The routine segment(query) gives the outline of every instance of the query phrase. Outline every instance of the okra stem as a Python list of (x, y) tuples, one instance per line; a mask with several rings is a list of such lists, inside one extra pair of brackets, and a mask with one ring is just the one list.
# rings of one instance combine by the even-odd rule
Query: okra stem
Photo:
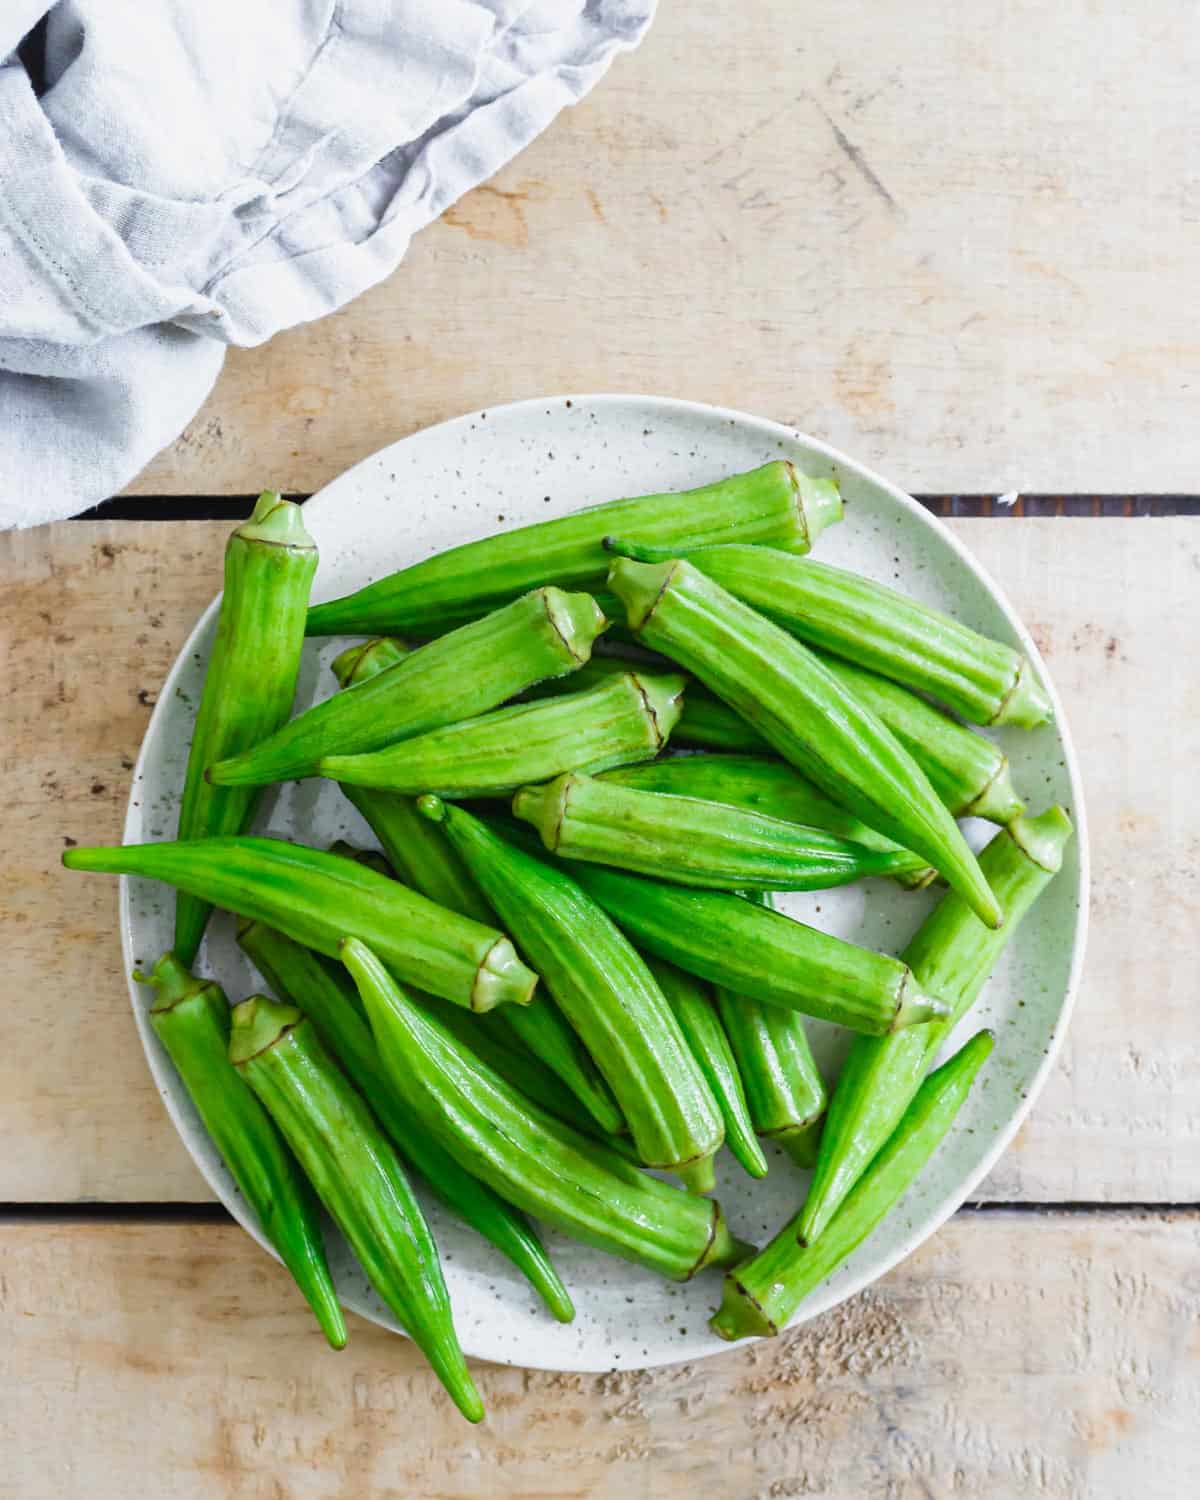
[(989, 1031), (981, 1031), (924, 1082), (898, 1125), (817, 1244), (806, 1247), (797, 1242), (797, 1220), (789, 1222), (763, 1250), (725, 1275), (722, 1305), (709, 1324), (720, 1337), (731, 1341), (753, 1335), (774, 1336), (783, 1330), (802, 1302), (880, 1223), (887, 1213), (912, 1184), (948, 1132), (995, 1040)]

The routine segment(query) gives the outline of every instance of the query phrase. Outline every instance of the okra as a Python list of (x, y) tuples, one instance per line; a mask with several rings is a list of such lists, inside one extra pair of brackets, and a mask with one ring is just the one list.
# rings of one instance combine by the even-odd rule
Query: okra
[(638, 953), (597, 904), (566, 873), (514, 846), (477, 818), (434, 797), (421, 798), (421, 811), (444, 828), (447, 836), (592, 1057), (615, 1095), (642, 1163), (693, 1177), (710, 1164), (724, 1134), (717, 1104), (662, 991)]
[[(259, 795), (253, 787), (215, 787), (204, 779), (205, 768), (215, 760), (238, 754), (276, 731), (287, 720), (294, 698), (310, 588), (317, 564), (317, 548), (304, 527), (299, 507), (268, 491), (261, 494), (249, 519), (230, 535), (225, 552), (223, 597), (190, 747), (178, 825), (179, 839), (241, 833), (250, 824)], [(173, 950), (186, 968), (194, 961), (211, 908), (192, 894), (177, 894)]]
[[(719, 987), (715, 992), (718, 1010), (742, 1082), (751, 1121), (759, 1137), (778, 1143), (799, 1166), (813, 1166), (827, 1099), (824, 1083), (814, 1060), (801, 1014)], [(770, 896), (759, 896), (760, 904), (770, 905)]]
[(409, 1111), (385, 1074), (358, 993), (343, 969), (260, 923), (239, 924), (238, 942), (282, 1002), (300, 1006), (315, 1027), (321, 1041), (365, 1099), (400, 1154), (445, 1205), (507, 1257), (529, 1281), (558, 1322), (571, 1322), (575, 1314), (571, 1299), (530, 1223), (484, 1184), (477, 1181), (446, 1153)]
[(502, 1080), (456, 1041), (437, 1019), (414, 1004), (367, 946), (350, 938), (344, 946), (343, 959), (359, 987), (386, 1068), (416, 1114), (459, 1162), (515, 1205), (586, 1243), (684, 1282), (705, 1266), (731, 1264), (741, 1252), (717, 1203), (679, 1191), (646, 1174), (610, 1148), (583, 1135), (511, 1091)]
[(870, 876), (884, 876), (913, 869), (914, 858), (905, 851), (878, 852), (811, 827), (723, 804), (607, 783), (579, 773), (568, 773), (542, 786), (520, 788), (513, 801), (513, 813), (536, 828), (546, 848), (567, 857), (648, 874), (676, 884), (725, 890), (823, 890)]
[(608, 567), (603, 537), (617, 531), (638, 540), (683, 548), (736, 540), (807, 553), (823, 530), (841, 518), (841, 499), (834, 481), (804, 476), (786, 461), (776, 461), (697, 489), (617, 500), (462, 545), (394, 573), (352, 594), (311, 608), (307, 627), (309, 635), (352, 634), (447, 628), (447, 623), (471, 618), (536, 586), (551, 583), (568, 589), (602, 584)]
[(363, 754), (485, 711), (544, 678), (568, 673), (589, 657), (593, 642), (607, 623), (590, 596), (544, 587), (411, 652), (387, 668), (307, 710), (253, 748), (209, 767), (208, 778), (218, 785), (260, 784), (314, 774), (323, 756)]
[(369, 940), (401, 980), (473, 1010), (485, 1011), (500, 1003), (528, 1004), (538, 977), (519, 960), (509, 940), (499, 932), (439, 907), (396, 881), (339, 856), (274, 839), (246, 836), (104, 848), (73, 847), (62, 854), (67, 868), (157, 879), (185, 890), (247, 919), (259, 920), (326, 956), (337, 957), (340, 939), (347, 934)]
[(316, 1030), (297, 1008), (255, 995), (233, 1009), (229, 1058), (274, 1120), (378, 1293), (425, 1355), (461, 1413), (473, 1423), (483, 1419), (484, 1409), (459, 1345), (437, 1249), (418, 1202), (392, 1146), (370, 1110), (321, 1043)]
[(733, 894), (673, 886), (584, 862), (566, 861), (568, 872), (640, 947), (709, 982), (871, 1034), (883, 1034), (946, 1014), (946, 1004), (921, 992), (906, 964), (851, 944)]
[(348, 784), (382, 787), (399, 793), (434, 793), (450, 797), (497, 794), (574, 769), (597, 770), (655, 756), (665, 744), (677, 718), (683, 689), (682, 676), (629, 671), (593, 688), (544, 701), (518, 704), (438, 729), (370, 755), (330, 755), (320, 761), (321, 774)]
[(170, 1057), (204, 1125), (266, 1237), (288, 1269), (311, 1308), (331, 1348), (342, 1349), (346, 1342), (346, 1326), (326, 1260), (317, 1201), (263, 1106), (231, 1067), (227, 1051), (231, 1028), (230, 1009), (225, 994), (215, 982), (194, 977), (173, 951), (162, 955), (148, 975), (134, 973), (137, 981), (154, 987), (156, 993), (149, 1014), (152, 1027)]
[(829, 794), (867, 822), (931, 863), (971, 903), (987, 926), (998, 927), (1003, 915), (958, 827), (911, 756), (873, 712), (858, 702), (808, 648), (727, 592), (684, 560), (650, 566), (618, 557), (610, 572), (610, 585), (626, 606), (629, 625), (644, 644), (664, 651), (756, 726), (777, 750)]
[(394, 878), (394, 871), (386, 858), (380, 851), (355, 846), (344, 840), (339, 839), (330, 843), (328, 852), (354, 861), (362, 866), (388, 878)]
[[(691, 754), (664, 757), (648, 763), (601, 772), (600, 780), (643, 790), (703, 800), (765, 813), (795, 823), (818, 828), (877, 852), (899, 856), (901, 847), (828, 798), (786, 761), (746, 755)], [(901, 885), (925, 885), (935, 874), (917, 855), (907, 854), (911, 863), (907, 873), (895, 876)], [(685, 716), (690, 688), (685, 694)]]
[(985, 928), (957, 894), (947, 893), (919, 929), (902, 955), (921, 984), (947, 1003), (950, 1013), (938, 1023), (880, 1041), (855, 1040), (834, 1092), (809, 1193), (798, 1221), (804, 1238), (817, 1242), (838, 1207), (901, 1117), (934, 1054), (980, 993), (990, 973), (1023, 918), (1060, 867), (1073, 828), (1063, 809), (1052, 807), (1035, 818), (1018, 819), (994, 837), (981, 854), (981, 866), (1006, 908), (1006, 923), (998, 933)]
[[(673, 1011), (688, 1045), (719, 1105), (724, 1122), (725, 1141), (736, 1160), (751, 1178), (761, 1178), (767, 1175), (768, 1165), (754, 1132), (743, 1087), (729, 1043), (716, 1010), (712, 994), (704, 982), (661, 960), (652, 958), (649, 962), (653, 974)], [(710, 1186), (691, 1184), (696, 1191), (708, 1191)]]
[(806, 1247), (797, 1241), (797, 1220), (789, 1222), (766, 1247), (725, 1275), (721, 1308), (709, 1322), (714, 1332), (730, 1341), (754, 1335), (775, 1336), (783, 1330), (802, 1302), (876, 1227), (917, 1178), (952, 1125), (995, 1041), (991, 1032), (981, 1031), (921, 1085), (905, 1114), (817, 1244)]
[[(1023, 654), (891, 589), (843, 569), (778, 552), (731, 545), (690, 552), (687, 559), (713, 581), (797, 637), (939, 701), (972, 723), (1034, 727), (1049, 718), (1052, 706)], [(633, 547), (628, 552), (644, 561), (664, 562), (680, 555), (662, 548)]]
[(922, 698), (891, 681), (832, 656), (821, 657), (827, 667), (859, 701), (875, 713), (924, 771), (939, 798), (955, 818), (976, 817), (1004, 825), (1024, 813), (1025, 805), (1013, 787), (1008, 759), (998, 745), (955, 721)]

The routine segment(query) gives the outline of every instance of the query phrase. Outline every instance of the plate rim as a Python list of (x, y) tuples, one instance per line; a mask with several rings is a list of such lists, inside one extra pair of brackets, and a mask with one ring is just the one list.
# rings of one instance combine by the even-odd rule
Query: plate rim
[[(807, 1298), (783, 1332), (788, 1334), (875, 1284), (929, 1240), (963, 1204), (1000, 1159), (1031, 1112), (1058, 1057), (1076, 1005), (1090, 925), (1090, 846), (1083, 783), (1073, 736), (1055, 684), (1037, 645), (1005, 592), (947, 525), (892, 481), (841, 450), (797, 428), (730, 407), (679, 398), (628, 392), (563, 392), (490, 405), (419, 428), (361, 458), (310, 495), (302, 507), (312, 515), (331, 502), (330, 491), (404, 443), (492, 417), (518, 415), (530, 409), (572, 403), (598, 407), (635, 406), (641, 410), (719, 419), (758, 432), (765, 438), (803, 444), (837, 468), (844, 468), (877, 488), (941, 539), (1001, 610), (1035, 669), (1050, 699), (1070, 790), (1077, 859), (1076, 911), (1069, 968), (1063, 996), (1041, 1060), (1016, 1107), (977, 1166), (933, 1206), (881, 1263), (855, 1274), (832, 1290), (826, 1282)], [(155, 1085), (184, 1148), (212, 1192), (239, 1225), (277, 1261), (279, 1257), (239, 1197), (230, 1203), (221, 1185), (190, 1147), (191, 1127), (182, 1120), (168, 1084), (173, 1072), (168, 1056), (146, 1019), (141, 986), (133, 977), (131, 877), (119, 877), (119, 920), (123, 963), (134, 1018)], [(135, 820), (135, 795), (144, 782), (148, 746), (155, 740), (182, 667), (221, 603), (220, 590), (199, 616), (164, 677), (131, 773), (121, 840), (128, 843)], [(710, 1358), (751, 1342), (741, 1340), (674, 1357), (653, 1357), (637, 1363), (601, 1364), (584, 1355), (569, 1362), (514, 1356), (500, 1344), (469, 1356), (510, 1367), (581, 1373), (660, 1368)], [(380, 1327), (408, 1336), (351, 1296), (339, 1296), (345, 1307)]]

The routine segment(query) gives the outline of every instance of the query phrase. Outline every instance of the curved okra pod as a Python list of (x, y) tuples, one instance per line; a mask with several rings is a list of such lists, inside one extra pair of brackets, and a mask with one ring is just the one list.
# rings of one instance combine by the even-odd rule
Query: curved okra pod
[(502, 1002), (529, 1003), (537, 977), (518, 959), (509, 940), (499, 932), (439, 907), (396, 881), (339, 856), (274, 839), (244, 836), (102, 848), (74, 847), (64, 852), (63, 863), (71, 869), (140, 876), (164, 881), (248, 919), (259, 920), (328, 957), (337, 957), (341, 938), (348, 934), (370, 941), (400, 979), (472, 1010), (485, 1011)]
[(797, 1241), (797, 1220), (790, 1221), (767, 1246), (726, 1274), (721, 1307), (709, 1322), (714, 1332), (730, 1341), (754, 1335), (772, 1337), (783, 1330), (802, 1302), (876, 1227), (916, 1179), (952, 1125), (995, 1041), (990, 1031), (980, 1031), (945, 1064), (924, 1081), (904, 1115), (819, 1242), (808, 1247)]
[[(650, 958), (651, 970), (673, 1011), (689, 1047), (718, 1102), (724, 1120), (725, 1140), (732, 1154), (749, 1176), (760, 1179), (768, 1174), (768, 1164), (756, 1138), (740, 1076), (711, 994), (704, 982), (660, 959)], [(694, 1178), (688, 1180), (694, 1191), (709, 1191), (714, 1183)]]
[(954, 721), (937, 708), (904, 687), (830, 655), (822, 655), (823, 663), (859, 701), (875, 713), (924, 771), (940, 799), (955, 818), (971, 816), (1006, 825), (1025, 811), (1025, 805), (1013, 787), (1008, 758), (996, 743)]
[(684, 1282), (705, 1266), (730, 1264), (740, 1253), (717, 1203), (684, 1193), (645, 1173), (608, 1147), (576, 1131), (510, 1091), (500, 1078), (457, 1043), (436, 1019), (415, 1005), (366, 946), (348, 939), (342, 957), (358, 985), (386, 1067), (413, 1110), (462, 1165), (517, 1206), (579, 1240)]
[(943, 1016), (947, 1005), (921, 992), (907, 966), (897, 960), (850, 944), (733, 894), (671, 886), (600, 866), (565, 860), (564, 865), (574, 879), (640, 947), (712, 983), (871, 1034), (882, 1034)]
[(543, 785), (519, 789), (513, 800), (513, 814), (536, 827), (546, 848), (565, 857), (645, 873), (676, 884), (723, 890), (823, 890), (868, 877), (910, 872), (919, 859), (901, 850), (891, 853), (875, 851), (814, 828), (716, 802), (635, 789), (574, 772)]
[(890, 1134), (911, 1099), (928, 1064), (948, 1034), (974, 1002), (1019, 923), (1060, 867), (1073, 828), (1063, 809), (1054, 807), (1034, 818), (1017, 820), (992, 838), (979, 860), (1008, 915), (999, 933), (985, 928), (957, 894), (948, 893), (922, 924), (903, 954), (919, 982), (947, 1002), (951, 1013), (942, 1021), (904, 1035), (880, 1039), (856, 1038), (833, 1094), (812, 1182), (798, 1222), (802, 1236), (816, 1242), (851, 1188)]
[[(906, 886), (926, 885), (936, 874), (922, 861), (836, 803), (785, 761), (748, 755), (698, 753), (682, 756), (667, 756), (648, 763), (614, 769), (600, 774), (601, 781), (682, 797), (690, 797), (759, 812), (794, 823), (818, 828), (877, 852), (885, 852), (897, 856), (904, 851), (912, 863), (907, 873), (895, 875), (898, 882)], [(685, 695), (685, 715), (689, 690)]]
[(472, 618), (531, 588), (548, 582), (573, 589), (602, 584), (608, 567), (603, 538), (616, 530), (639, 540), (682, 547), (737, 540), (807, 553), (825, 527), (840, 519), (842, 507), (835, 483), (799, 474), (789, 462), (777, 461), (694, 490), (621, 499), (456, 547), (393, 574), (343, 598), (314, 606), (308, 614), (309, 635), (445, 629), (448, 622)]
[(927, 860), (969, 901), (987, 926), (999, 927), (1003, 915), (958, 827), (915, 761), (875, 714), (858, 702), (808, 648), (721, 588), (684, 560), (650, 566), (618, 557), (610, 572), (609, 584), (625, 604), (629, 624), (644, 644), (665, 651), (755, 725), (782, 755), (862, 819)]
[(346, 1327), (326, 1260), (317, 1201), (262, 1105), (232, 1069), (227, 1052), (231, 1026), (229, 1005), (222, 989), (214, 982), (196, 978), (172, 951), (158, 959), (149, 975), (135, 974), (136, 980), (154, 987), (156, 994), (149, 1015), (154, 1030), (171, 1058), (204, 1125), (262, 1229), (307, 1300), (331, 1348), (342, 1349), (346, 1342)]
[[(972, 630), (951, 617), (859, 575), (821, 563), (777, 552), (730, 545), (689, 552), (688, 561), (720, 586), (808, 644), (836, 654), (944, 704), (970, 722), (1034, 727), (1050, 717), (1050, 704), (1027, 659), (1018, 651)], [(678, 551), (622, 545), (619, 550), (648, 562), (662, 562), (681, 556)]]
[(722, 1142), (722, 1126), (717, 1104), (658, 985), (637, 952), (606, 915), (567, 874), (509, 843), (476, 817), (427, 796), (419, 803), (426, 816), (438, 821), (490, 901), (610, 1084), (642, 1163), (684, 1175), (706, 1165), (711, 1179), (711, 1158)]
[(432, 731), (371, 755), (330, 755), (320, 760), (320, 773), (340, 781), (409, 793), (431, 792), (447, 796), (493, 795), (573, 769), (597, 770), (654, 756), (663, 748), (678, 716), (683, 687), (682, 676), (630, 670), (594, 688), (542, 701), (519, 704)]
[[(799, 1166), (813, 1166), (827, 1099), (824, 1083), (814, 1060), (801, 1014), (719, 987), (714, 991), (718, 1010), (742, 1082), (752, 1125), (761, 1138), (777, 1142)], [(769, 895), (756, 898), (764, 905), (771, 905)]]
[(274, 1120), (377, 1291), (423, 1353), (462, 1414), (475, 1423), (485, 1412), (459, 1345), (438, 1253), (421, 1209), (394, 1150), (372, 1113), (322, 1044), (315, 1029), (297, 1008), (257, 995), (233, 1008), (229, 1058)]
[(442, 1202), (505, 1255), (524, 1274), (558, 1322), (571, 1322), (575, 1314), (571, 1299), (531, 1225), (519, 1213), (461, 1167), (415, 1119), (389, 1081), (381, 1063), (358, 993), (344, 971), (262, 923), (241, 923), (237, 941), (283, 1002), (301, 1005), (323, 1043), (364, 1098), (404, 1159), (416, 1170)]
[(487, 710), (538, 681), (572, 671), (589, 657), (593, 641), (605, 627), (606, 621), (591, 597), (545, 587), (401, 657), (395, 664), (313, 707), (252, 748), (209, 767), (208, 780), (221, 786), (259, 784), (314, 774), (324, 756), (363, 754)]
[[(259, 793), (251, 787), (220, 788), (206, 782), (203, 771), (212, 761), (236, 754), (272, 734), (287, 720), (294, 698), (310, 588), (317, 564), (317, 548), (303, 525), (300, 508), (268, 490), (260, 496), (249, 519), (233, 532), (226, 546), (223, 596), (191, 743), (178, 824), (179, 839), (241, 833), (251, 821)], [(193, 963), (212, 907), (183, 891), (176, 898), (174, 951), (186, 968)]]

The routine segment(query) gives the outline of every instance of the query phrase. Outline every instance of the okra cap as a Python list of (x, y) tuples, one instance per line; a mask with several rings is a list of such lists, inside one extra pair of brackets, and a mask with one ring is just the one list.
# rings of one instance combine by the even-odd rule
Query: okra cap
[(405, 659), (414, 648), (401, 639), (392, 637), (376, 637), (347, 648), (332, 660), (330, 667), (341, 687), (346, 688), (372, 677)]
[(162, 1013), (194, 995), (210, 990), (216, 992), (224, 1002), (224, 992), (216, 982), (193, 975), (173, 951), (167, 951), (156, 962), (148, 975), (135, 969), (132, 977), (138, 982), (155, 988), (156, 994), (151, 1009), (152, 1013)]
[(304, 526), (301, 508), (292, 502), (283, 500), (280, 492), (268, 490), (260, 494), (250, 517), (232, 535), (245, 542), (260, 542), (300, 549), (315, 550), (315, 542)]
[(243, 1064), (277, 1043), (289, 1029), (304, 1019), (301, 1011), (293, 1006), (279, 1003), (262, 994), (257, 994), (249, 997), (234, 1007), (231, 1014), (231, 1033), (228, 1053), (230, 1062), (236, 1066)]

